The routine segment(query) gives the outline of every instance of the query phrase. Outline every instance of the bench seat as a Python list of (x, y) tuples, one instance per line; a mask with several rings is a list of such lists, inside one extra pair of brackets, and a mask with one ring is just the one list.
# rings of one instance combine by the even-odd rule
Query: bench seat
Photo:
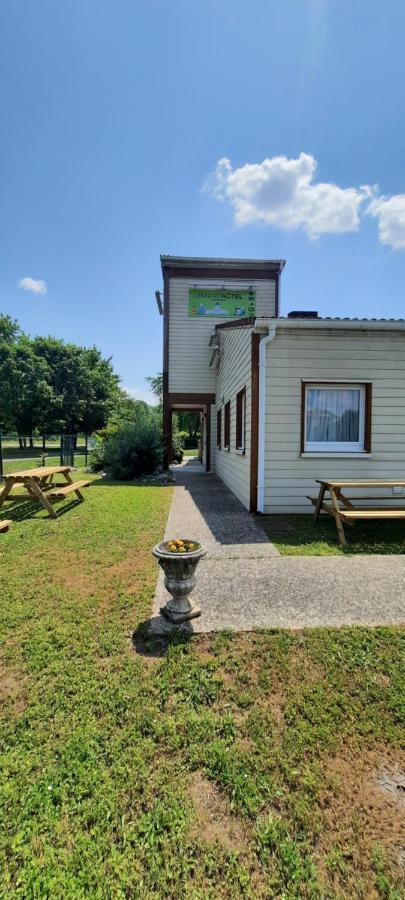
[(67, 495), (72, 492), (79, 491), (83, 488), (87, 487), (92, 483), (88, 480), (86, 481), (82, 480), (71, 484), (66, 484), (65, 486), (54, 488), (53, 487), (51, 491), (47, 491), (46, 494), (47, 499), (54, 501), (61, 500)]
[(396, 509), (382, 508), (378, 509), (372, 508), (356, 509), (351, 510), (345, 509), (340, 509), (340, 515), (343, 520), (366, 519), (405, 519), (405, 509)]

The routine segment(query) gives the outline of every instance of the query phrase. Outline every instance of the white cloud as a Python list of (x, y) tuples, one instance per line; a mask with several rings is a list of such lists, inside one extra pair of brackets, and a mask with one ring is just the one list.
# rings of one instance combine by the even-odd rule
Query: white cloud
[(45, 295), (47, 292), (47, 287), (45, 281), (40, 279), (37, 280), (30, 277), (24, 277), (18, 282), (18, 286), (26, 291), (31, 292), (38, 295)]
[(234, 211), (235, 224), (239, 226), (264, 223), (286, 230), (303, 229), (310, 238), (317, 238), (320, 234), (331, 233), (338, 234), (357, 231), (360, 223), (359, 214), (361, 204), (372, 196), (373, 189), (368, 186), (342, 188), (334, 184), (314, 181), (317, 165), (315, 157), (301, 152), (297, 159), (289, 159), (283, 156), (268, 158), (257, 164), (247, 164), (235, 169), (228, 158), (219, 159), (215, 170), (205, 183), (204, 190), (219, 200), (229, 202)]
[(399, 194), (388, 197), (380, 196), (372, 200), (367, 210), (368, 214), (378, 219), (378, 225), (379, 239), (382, 244), (387, 245), (396, 250), (405, 249), (405, 194)]

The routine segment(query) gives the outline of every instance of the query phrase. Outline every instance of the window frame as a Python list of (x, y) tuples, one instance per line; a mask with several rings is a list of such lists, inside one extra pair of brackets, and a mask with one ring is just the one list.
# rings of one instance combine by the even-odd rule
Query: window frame
[(230, 433), (231, 411), (231, 402), (229, 399), (224, 406), (224, 449), (229, 452), (230, 450)]
[(245, 453), (246, 447), (246, 385), (236, 394), (236, 431), (235, 446), (237, 451), (241, 453)]
[(222, 443), (222, 412), (221, 408), (217, 410), (217, 449), (221, 451)]
[[(330, 381), (326, 382), (312, 380), (302, 382), (301, 423), (301, 454), (331, 454), (343, 455), (347, 454), (362, 455), (371, 453), (371, 408), (372, 384), (363, 382)], [(306, 437), (307, 419), (307, 403), (308, 393), (310, 389), (335, 390), (359, 390), (360, 394), (359, 423), (359, 430), (360, 440), (355, 442), (336, 442), (307, 441)]]

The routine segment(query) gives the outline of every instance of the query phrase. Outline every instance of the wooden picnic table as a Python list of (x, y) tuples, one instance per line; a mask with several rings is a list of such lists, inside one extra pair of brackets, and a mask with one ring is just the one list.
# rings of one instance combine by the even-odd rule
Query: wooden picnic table
[[(64, 465), (33, 468), (6, 474), (4, 487), (0, 494), (0, 507), (7, 501), (24, 501), (28, 500), (38, 502), (47, 510), (51, 518), (57, 518), (57, 514), (52, 504), (63, 499), (73, 491), (79, 499), (83, 501), (84, 497), (80, 489), (89, 486), (90, 481), (73, 482), (70, 473), (73, 467)], [(26, 487), (26, 492), (12, 493), (15, 486), (22, 484)], [(59, 474), (65, 478), (65, 482), (57, 483), (53, 481), (54, 476)]]
[[(396, 496), (392, 494), (387, 497), (381, 496), (371, 496), (351, 498), (346, 496), (347, 489), (374, 489), (378, 488), (389, 489), (396, 487), (405, 488), (405, 481), (359, 480), (336, 480), (330, 481), (315, 479), (320, 486), (318, 498), (308, 497), (315, 507), (314, 519), (316, 523), (322, 510), (334, 517), (337, 529), (339, 542), (344, 547), (347, 543), (344, 530), (344, 523), (353, 526), (358, 519), (368, 520), (373, 519), (405, 519), (405, 508), (394, 508), (373, 506), (361, 507), (355, 506), (353, 501), (362, 500), (386, 500), (405, 499), (401, 494)], [(330, 503), (325, 502), (325, 493), (329, 493)]]

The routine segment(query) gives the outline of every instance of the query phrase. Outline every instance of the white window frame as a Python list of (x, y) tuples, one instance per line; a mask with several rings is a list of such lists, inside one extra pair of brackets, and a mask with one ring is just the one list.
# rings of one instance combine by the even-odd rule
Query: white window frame
[[(305, 393), (304, 416), (304, 452), (318, 452), (361, 453), (365, 453), (365, 427), (366, 393), (365, 384), (353, 383), (332, 383), (324, 383), (304, 382)], [(359, 429), (360, 441), (348, 442), (308, 441), (306, 436), (307, 424), (307, 409), (308, 393), (311, 389), (326, 390), (358, 390), (360, 395), (359, 412)]]

